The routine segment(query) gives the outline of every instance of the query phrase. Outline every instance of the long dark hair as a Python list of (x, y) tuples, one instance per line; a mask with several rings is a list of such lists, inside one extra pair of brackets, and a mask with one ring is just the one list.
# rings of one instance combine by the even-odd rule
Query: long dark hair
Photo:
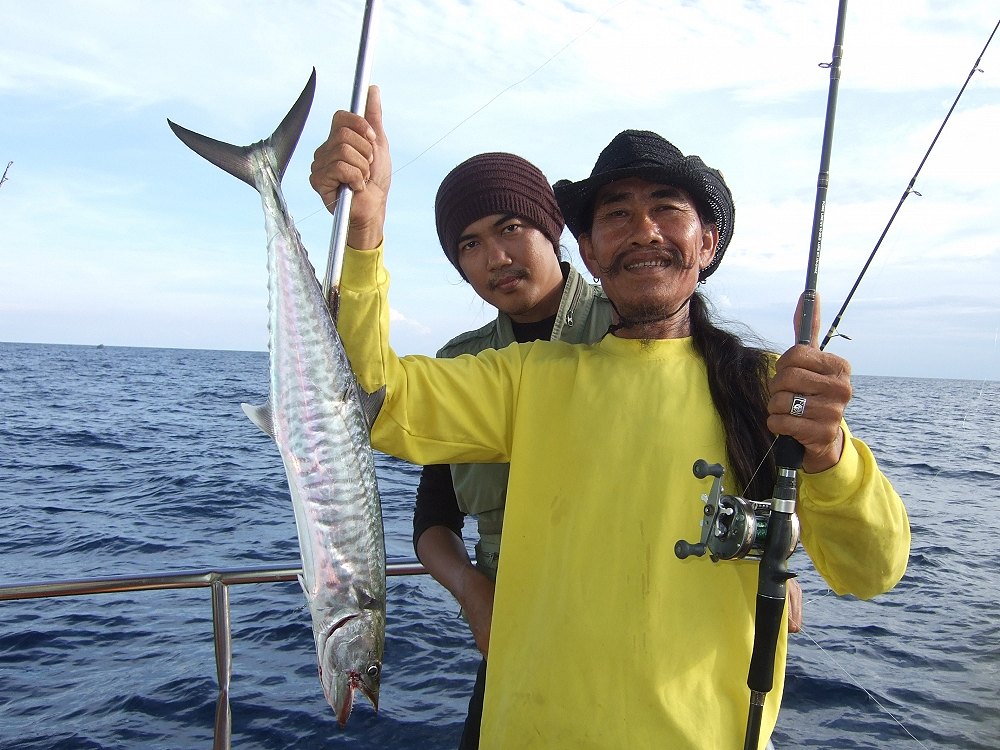
[(735, 334), (717, 327), (712, 321), (705, 299), (697, 291), (690, 299), (689, 313), (692, 337), (696, 348), (706, 363), (710, 393), (723, 424), (728, 462), (726, 466), (729, 481), (725, 484), (726, 492), (739, 493), (750, 499), (765, 500), (771, 497), (776, 471), (773, 453), (769, 449), (774, 437), (766, 426), (768, 394), (769, 352), (761, 346), (749, 346)]

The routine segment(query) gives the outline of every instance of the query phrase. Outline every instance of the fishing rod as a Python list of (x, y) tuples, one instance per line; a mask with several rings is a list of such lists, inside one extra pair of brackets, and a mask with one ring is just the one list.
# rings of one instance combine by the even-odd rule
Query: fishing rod
[(834, 319), (819, 348), (823, 351), (833, 337), (851, 338), (838, 332), (837, 328), (846, 310), (903, 204), (911, 193), (921, 194), (913, 189), (918, 176), (971, 79), (976, 72), (983, 72), (979, 67), (981, 60), (998, 29), (1000, 25), (999, 20), (972, 67), (967, 77), (928, 148), (898, 202), (887, 223), (845, 300)]
[[(754, 643), (747, 683), (751, 692), (744, 750), (757, 750), (766, 693), (772, 689), (776, 648), (785, 608), (787, 580), (796, 575), (788, 570), (787, 562), (789, 542), (796, 536), (795, 508), (797, 500), (797, 474), (802, 465), (804, 447), (791, 436), (782, 435), (777, 438), (774, 449), (777, 472), (763, 552), (758, 571)], [(829, 175), (846, 17), (847, 0), (840, 0), (830, 72), (830, 80), (807, 273), (800, 314), (797, 324), (797, 344), (808, 345), (812, 343), (812, 323), (815, 307), (819, 266)], [(793, 414), (799, 400), (804, 407), (804, 399), (797, 395), (793, 400)]]
[[(338, 188), (327, 266), (322, 286), (324, 295), (331, 305), (331, 311), (335, 318), (339, 304), (339, 289), (343, 266), (353, 192), (345, 183)], [(363, 19), (350, 112), (364, 116), (371, 75), (371, 69), (374, 55), (373, 45), (368, 42), (374, 35), (375, 19), (377, 15), (378, 0), (367, 0)]]
[[(724, 493), (722, 487), (724, 467), (701, 460), (694, 463), (693, 472), (698, 479), (714, 477), (711, 490), (706, 496), (701, 538), (698, 544), (680, 540), (675, 544), (675, 553), (681, 560), (691, 555), (702, 556), (708, 553), (713, 561), (749, 558), (758, 560), (758, 589), (756, 597), (754, 642), (747, 679), (750, 695), (744, 750), (758, 750), (766, 694), (772, 690), (776, 651), (785, 610), (787, 580), (796, 576), (788, 568), (787, 561), (799, 542), (799, 526), (795, 510), (797, 499), (797, 473), (802, 465), (804, 447), (792, 437), (783, 434), (775, 440), (776, 481), (770, 501), (756, 501)], [(797, 344), (812, 344), (812, 321), (816, 303), (819, 262), (829, 182), (829, 169), (840, 75), (847, 0), (840, 0), (831, 62), (820, 65), (830, 69), (830, 81), (807, 272), (800, 313), (796, 325)], [(793, 413), (799, 400), (804, 407), (804, 398), (797, 395), (793, 401)]]

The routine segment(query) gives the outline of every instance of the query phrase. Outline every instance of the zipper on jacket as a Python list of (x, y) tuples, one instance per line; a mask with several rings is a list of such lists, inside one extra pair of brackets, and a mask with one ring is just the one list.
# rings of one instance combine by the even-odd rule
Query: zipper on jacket
[(573, 318), (573, 311), (578, 304), (582, 293), (582, 284), (586, 282), (578, 278), (572, 301), (567, 310), (564, 320), (567, 327), (572, 327), (574, 323)]

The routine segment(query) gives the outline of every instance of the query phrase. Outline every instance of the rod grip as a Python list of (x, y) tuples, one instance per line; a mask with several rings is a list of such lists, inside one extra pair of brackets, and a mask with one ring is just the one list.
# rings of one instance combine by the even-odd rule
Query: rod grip
[(775, 462), (778, 467), (782, 467), (790, 469), (801, 469), (804, 456), (804, 446), (792, 437), (785, 435), (779, 435), (776, 441), (774, 449)]
[(776, 649), (784, 614), (786, 599), (786, 581), (792, 576), (788, 571), (786, 554), (793, 530), (791, 514), (772, 511), (769, 522), (763, 557), (760, 562), (756, 607), (754, 643), (747, 682), (751, 690), (766, 693), (772, 690)]

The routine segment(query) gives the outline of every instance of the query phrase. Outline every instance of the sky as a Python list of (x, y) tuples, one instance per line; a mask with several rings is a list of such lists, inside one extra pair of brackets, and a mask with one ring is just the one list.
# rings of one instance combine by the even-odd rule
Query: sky
[[(0, 0), (0, 171), (11, 162), (0, 191), (0, 341), (249, 350), (267, 349), (266, 243), (259, 200), (250, 188), (189, 152), (168, 130), (166, 118), (218, 139), (244, 145), (270, 135), (316, 67), (317, 99), (282, 186), (317, 272), (323, 274), (333, 221), (307, 183), (312, 153), (326, 139), (333, 111), (349, 108), (364, 7), (362, 0), (20, 2)], [(480, 151), (512, 151), (536, 163), (551, 180), (585, 178), (603, 147), (624, 128), (652, 129), (724, 173), (737, 205), (735, 235), (721, 266), (704, 288), (721, 318), (746, 324), (781, 351), (791, 344), (793, 307), (804, 285), (829, 84), (837, 5), (833, 0), (425, 0), (382, 3), (374, 36), (373, 82), (380, 86), (394, 169), (386, 234), (394, 346), (399, 353), (431, 353), (458, 332), (480, 326), (495, 314), (448, 265), (434, 231), (433, 200), (439, 182), (454, 165)], [(1000, 39), (994, 38), (913, 187), (848, 310), (830, 350), (850, 360), (855, 374), (1000, 380)], [(819, 278), (825, 331), (881, 234), (1000, 17), (996, 0), (866, 0), (849, 4)], [(562, 243), (580, 268), (576, 243), (567, 230)]]

